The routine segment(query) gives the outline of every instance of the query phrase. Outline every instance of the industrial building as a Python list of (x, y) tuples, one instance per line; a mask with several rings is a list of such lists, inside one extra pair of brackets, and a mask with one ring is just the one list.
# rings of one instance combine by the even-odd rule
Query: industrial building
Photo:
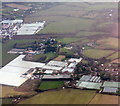
[(33, 35), (37, 33), (39, 31), (44, 28), (45, 21), (41, 22), (31, 23), (23, 24), (21, 27), (17, 32), (17, 35)]
[(77, 84), (77, 88), (88, 89), (93, 89), (100, 90), (100, 88), (102, 84), (103, 83), (98, 83), (90, 82), (86, 82), (82, 81), (84, 82), (80, 82)]
[(72, 73), (74, 72), (74, 69), (73, 68), (65, 67), (62, 71), (63, 74), (65, 72)]
[(78, 58), (72, 58), (67, 61), (69, 62), (73, 62), (80, 63), (82, 59), (83, 58), (76, 59)]
[(65, 67), (69, 64), (67, 62), (55, 61), (50, 61), (50, 63), (49, 61), (47, 65), (52, 66), (61, 67)]
[(19, 86), (24, 83), (24, 82), (30, 78), (29, 74), (28, 76), (27, 74), (26, 77), (22, 77), (22, 75), (32, 68), (33, 68), (45, 65), (44, 63), (40, 63), (34, 62), (23, 61), (22, 58), (26, 55), (21, 55), (19, 56), (6, 65), (2, 68), (0, 70), (0, 84), (12, 86)]
[(23, 23), (23, 20), (19, 19), (15, 19), (17, 20), (4, 20), (0, 23), (3, 24), (14, 24), (19, 23)]

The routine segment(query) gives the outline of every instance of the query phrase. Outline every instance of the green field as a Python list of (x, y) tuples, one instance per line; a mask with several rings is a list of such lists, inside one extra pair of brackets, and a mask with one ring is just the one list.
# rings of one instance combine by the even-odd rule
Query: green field
[(4, 66), (5, 65), (12, 60), (18, 56), (19, 55), (12, 54), (8, 54), (7, 52), (12, 49), (14, 44), (17, 43), (29, 43), (37, 40), (31, 40), (33, 39), (27, 40), (23, 40), (25, 39), (21, 40), (8, 40), (10, 41), (4, 44), (2, 44), (2, 65)]
[(67, 34), (72, 33), (76, 33), (78, 31), (82, 30), (89, 31), (90, 29), (91, 24), (92, 26), (93, 20), (79, 18), (75, 18), (67, 17), (69, 18), (64, 18), (66, 19), (61, 20), (58, 22), (54, 22), (50, 24), (47, 25), (44, 29), (39, 32), (40, 33), (45, 33), (43, 34), (49, 33), (56, 34), (60, 33), (58, 34), (64, 34), (69, 33)]
[(120, 52), (117, 52), (115, 53), (107, 58), (108, 59), (112, 59), (110, 60), (115, 59), (116, 59), (120, 57), (119, 54)]
[(64, 54), (73, 55), (75, 53), (73, 51), (65, 48), (60, 48), (60, 54)]
[(44, 81), (40, 84), (39, 89), (41, 90), (45, 90), (58, 88), (63, 86), (64, 84), (64, 82), (62, 81)]
[(74, 38), (76, 37), (72, 38), (63, 38), (57, 39), (57, 41), (64, 44), (68, 44), (74, 42), (79, 41), (79, 38)]
[(83, 32), (85, 31), (80, 31), (80, 32), (76, 34), (76, 38), (77, 37), (90, 36), (99, 35), (103, 35), (108, 33), (102, 32), (94, 32), (90, 31), (92, 32), (87, 31)]
[(96, 42), (102, 46), (102, 47), (107, 48), (111, 48), (118, 49), (118, 43), (120, 40), (120, 39), (111, 37), (106, 38), (102, 39), (101, 39)]
[(33, 61), (39, 61), (40, 63), (40, 60), (39, 59), (43, 57), (47, 57), (41, 62), (45, 62), (50, 60), (51, 59), (55, 58), (57, 55), (56, 53), (51, 52), (44, 54), (40, 54), (36, 55), (33, 57)]
[(114, 51), (110, 50), (106, 50), (94, 49), (93, 49), (88, 49), (83, 51), (83, 55), (85, 55), (87, 57), (97, 59), (104, 57), (108, 55)]
[(29, 99), (24, 100), (21, 102), (19, 103), (22, 104), (88, 104), (90, 101), (95, 95), (96, 94), (95, 91), (91, 90), (84, 90), (68, 89), (63, 89), (65, 90), (53, 91), (49, 91), (41, 93)]

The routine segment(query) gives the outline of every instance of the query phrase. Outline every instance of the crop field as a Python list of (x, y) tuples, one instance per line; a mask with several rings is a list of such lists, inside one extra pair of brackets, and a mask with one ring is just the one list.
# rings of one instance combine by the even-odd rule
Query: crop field
[(91, 104), (118, 104), (119, 98), (119, 96), (108, 95), (102, 94), (97, 94), (92, 100), (90, 103)]
[(70, 55), (74, 54), (74, 52), (65, 48), (60, 48), (60, 54), (66, 54)]
[[(24, 92), (18, 92), (13, 89), (16, 87), (6, 86), (2, 86), (2, 95), (0, 95), (0, 96), (4, 97), (13, 96), (20, 95), (24, 95), (25, 93), (26, 92), (22, 93)], [(1, 85), (0, 84), (0, 86), (1, 86)]]
[(60, 38), (62, 39), (57, 39), (58, 42), (65, 44), (67, 44), (75, 42), (79, 40), (79, 38)]
[(45, 90), (58, 88), (63, 86), (64, 84), (64, 82), (62, 81), (44, 81), (40, 84), (39, 89), (41, 90)]
[(4, 66), (5, 65), (12, 60), (18, 56), (19, 55), (12, 54), (8, 54), (7, 52), (12, 49), (14, 44), (17, 43), (28, 43), (36, 41), (34, 38), (33, 40), (31, 39), (32, 40), (28, 39), (30, 40), (24, 39), (26, 40), (22, 39), (24, 40), (11, 40), (8, 42), (4, 44), (2, 44), (2, 65)]
[(120, 57), (119, 54), (120, 52), (117, 52), (115, 53), (107, 58), (108, 59), (112, 59), (110, 60), (115, 59), (116, 59)]
[(112, 63), (120, 63), (120, 58), (118, 59), (116, 59), (111, 62)]
[(95, 91), (89, 90), (90, 91), (86, 90), (82, 90), (70, 89), (63, 89), (65, 90), (54, 91), (50, 91), (41, 93), (29, 99), (24, 100), (21, 102), (19, 103), (22, 104), (88, 104), (90, 101), (95, 95), (96, 94)]
[(87, 31), (83, 32), (85, 31), (80, 31), (80, 32), (76, 34), (76, 38), (77, 37), (90, 36), (99, 35), (103, 35), (108, 33), (102, 32), (91, 32), (93, 31), (89, 32)]
[(70, 18), (66, 18), (62, 20), (61, 20), (58, 22), (54, 22), (50, 24), (47, 25), (44, 29), (39, 32), (40, 33), (45, 33), (43, 34), (48, 33), (53, 33), (57, 34), (57, 33), (61, 34), (72, 33), (76, 33), (78, 31), (82, 30), (86, 30), (86, 31), (90, 30), (90, 26), (92, 25), (93, 21), (88, 19), (77, 18), (73, 18), (69, 17)]
[(33, 57), (33, 61), (35, 61), (40, 62), (40, 58), (45, 57), (47, 57), (41, 62), (45, 62), (56, 57), (58, 55), (56, 53), (50, 52), (45, 54), (40, 54), (36, 55)]
[(118, 47), (118, 43), (120, 39), (109, 37), (110, 38), (105, 38), (97, 41), (97, 43), (101, 45), (103, 47), (108, 48), (112, 48), (117, 49)]
[(97, 59), (104, 57), (112, 53), (114, 51), (110, 50), (106, 50), (94, 49), (87, 49), (83, 51), (83, 55), (85, 55), (87, 57)]

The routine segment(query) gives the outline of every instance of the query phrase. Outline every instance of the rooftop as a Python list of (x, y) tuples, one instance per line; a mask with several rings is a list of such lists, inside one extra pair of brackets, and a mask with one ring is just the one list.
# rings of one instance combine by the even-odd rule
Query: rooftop
[(112, 82), (106, 81), (104, 82), (102, 87), (111, 87), (116, 88), (120, 88), (120, 82)]
[(103, 91), (105, 93), (116, 93), (118, 89), (116, 88), (105, 87)]
[(77, 62), (77, 63), (81, 62), (82, 58), (76, 59), (78, 58), (72, 58), (67, 61), (69, 62)]
[(79, 83), (78, 88), (82, 88), (91, 89), (95, 89), (99, 90), (102, 84), (103, 83), (98, 83), (90, 82), (86, 82), (82, 81), (84, 82)]
[(47, 63), (47, 65), (52, 66), (63, 67), (68, 65), (68, 63), (67, 62), (55, 61), (51, 61)]

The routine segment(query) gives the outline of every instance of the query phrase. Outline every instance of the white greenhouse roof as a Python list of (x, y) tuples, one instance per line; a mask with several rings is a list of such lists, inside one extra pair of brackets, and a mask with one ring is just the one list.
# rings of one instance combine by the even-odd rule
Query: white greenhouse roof
[(72, 58), (67, 61), (72, 62), (77, 62), (77, 63), (81, 62), (82, 58), (76, 59), (78, 58)]
[(52, 66), (63, 67), (68, 65), (68, 63), (67, 62), (55, 61), (51, 61), (46, 65)]
[(21, 28), (17, 31), (17, 35), (30, 35), (35, 34), (37, 30), (41, 30), (43, 27), (45, 23), (46, 22), (36, 22), (38, 23), (25, 24), (23, 24)]
[(26, 55), (21, 55), (19, 56), (13, 60), (5, 66), (4, 67), (0, 69), (0, 84), (14, 86), (19, 86), (27, 80), (27, 78), (24, 78), (20, 76), (26, 72), (31, 68), (39, 67), (39, 66), (41, 67), (46, 64), (42, 63), (33, 62), (23, 61), (22, 58)]
[(75, 70), (73, 68), (69, 68), (65, 67), (62, 71), (63, 72), (67, 72), (71, 73)]

